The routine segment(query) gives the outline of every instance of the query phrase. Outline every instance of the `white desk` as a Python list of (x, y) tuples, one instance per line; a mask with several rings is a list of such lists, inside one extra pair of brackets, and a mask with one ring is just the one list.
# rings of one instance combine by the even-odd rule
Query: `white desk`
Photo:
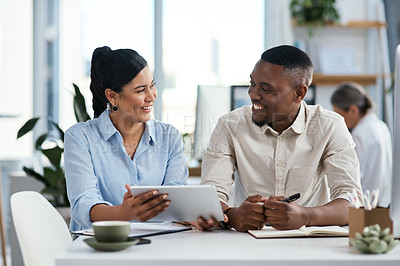
[(371, 265), (400, 265), (400, 245), (396, 246), (394, 250), (386, 254), (375, 255), (359, 253), (355, 248), (348, 246), (348, 237), (303, 238), (255, 239), (250, 234), (227, 230), (216, 230), (208, 232), (194, 230), (184, 232), (150, 237), (153, 243), (146, 245), (133, 246), (125, 250), (116, 252), (103, 252), (95, 251), (84, 243), (82, 237), (76, 240), (63, 252), (56, 257), (56, 266), (95, 266), (116, 265), (120, 266), (131, 265), (188, 265), (192, 266), (201, 265), (213, 266), (230, 265), (294, 265), (299, 266), (324, 265), (360, 265), (364, 266)]

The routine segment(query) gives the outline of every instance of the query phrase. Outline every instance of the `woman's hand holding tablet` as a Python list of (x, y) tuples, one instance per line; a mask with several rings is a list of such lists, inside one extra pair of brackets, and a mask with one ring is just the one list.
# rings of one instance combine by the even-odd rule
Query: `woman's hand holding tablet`
[(213, 218), (218, 221), (224, 221), (224, 214), (214, 186), (210, 185), (194, 185), (192, 186), (131, 186), (130, 189), (133, 197), (137, 197), (146, 192), (153, 190), (157, 190), (159, 195), (164, 194), (168, 194), (168, 200), (170, 200), (169, 206), (162, 212), (149, 220), (152, 221), (196, 221), (200, 216), (207, 220)]

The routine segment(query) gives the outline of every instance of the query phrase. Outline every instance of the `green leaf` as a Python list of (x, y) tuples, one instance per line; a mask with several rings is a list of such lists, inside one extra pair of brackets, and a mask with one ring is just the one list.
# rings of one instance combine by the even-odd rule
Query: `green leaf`
[(58, 124), (51, 120), (49, 120), (52, 125), (55, 126), (59, 133), (60, 137), (61, 140), (64, 141), (64, 131), (60, 128)]
[(56, 171), (52, 168), (48, 167), (44, 167), (44, 177), (49, 183), (49, 187), (57, 188), (57, 184), (58, 184), (59, 177)]
[(44, 193), (49, 194), (54, 196), (58, 196), (59, 192), (60, 193), (58, 189), (53, 187), (48, 187), (46, 188), (45, 188), (41, 191)]
[(63, 204), (64, 206), (68, 206), (69, 208), (70, 204), (67, 194), (66, 188), (65, 187), (62, 195), (63, 197)]
[(34, 127), (39, 119), (40, 119), (39, 117), (35, 117), (28, 120), (19, 130), (17, 134), (17, 139), (23, 136), (27, 133), (31, 131)]
[(65, 175), (63, 170), (60, 166), (60, 168), (56, 169), (57, 177), (58, 177), (57, 186), (60, 190), (62, 189), (66, 189), (66, 184)]
[(23, 167), (23, 171), (27, 173), (30, 177), (31, 176), (41, 182), (45, 184), (45, 186), (49, 186), (49, 183), (43, 176), (36, 172), (31, 168)]
[(91, 119), (87, 112), (86, 107), (85, 99), (84, 98), (80, 91), (79, 87), (75, 84), (73, 83), (74, 88), (75, 92), (73, 103), (74, 111), (77, 122), (84, 122)]
[(51, 196), (53, 198), (48, 200), (54, 204), (52, 205), (59, 206), (60, 204), (59, 199), (60, 193), (59, 189), (52, 187), (45, 187), (41, 192), (41, 193), (46, 195), (46, 194)]
[(53, 205), (58, 206), (70, 206), (67, 194), (65, 178), (62, 168), (59, 168), (55, 170), (52, 168), (46, 167), (48, 168), (44, 168), (45, 176), (51, 183), (52, 184), (46, 187), (42, 190), (42, 194), (47, 194), (52, 196), (52, 200), (49, 200)]
[(48, 134), (44, 134), (42, 135), (36, 140), (35, 147), (38, 150), (42, 150), (41, 146), (48, 136)]
[(43, 149), (42, 152), (49, 160), (54, 167), (57, 168), (59, 167), (61, 161), (61, 157), (63, 152), (63, 149), (57, 146), (56, 147), (49, 149)]

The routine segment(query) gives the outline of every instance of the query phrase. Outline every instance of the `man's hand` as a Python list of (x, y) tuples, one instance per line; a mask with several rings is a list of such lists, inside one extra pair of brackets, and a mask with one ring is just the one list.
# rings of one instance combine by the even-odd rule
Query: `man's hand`
[(255, 196), (250, 196), (237, 208), (229, 209), (226, 213), (228, 217), (228, 224), (233, 227), (238, 231), (244, 232), (248, 230), (261, 229), (266, 223), (266, 218), (264, 214), (264, 208), (262, 203), (267, 200), (267, 199), (259, 195), (253, 195)]
[(284, 202), (280, 201), (285, 197), (272, 196), (264, 203), (265, 211), (265, 215), (269, 224), (275, 228), (280, 230), (297, 229), (306, 224), (307, 224), (307, 216), (305, 208), (293, 202), (289, 203)]
[[(200, 216), (196, 222), (190, 222), (196, 229), (205, 231), (206, 230), (210, 230), (214, 227), (215, 227), (219, 226), (219, 222), (214, 218), (207, 220)], [(224, 222), (226, 223), (228, 222), (228, 218), (224, 213)]]

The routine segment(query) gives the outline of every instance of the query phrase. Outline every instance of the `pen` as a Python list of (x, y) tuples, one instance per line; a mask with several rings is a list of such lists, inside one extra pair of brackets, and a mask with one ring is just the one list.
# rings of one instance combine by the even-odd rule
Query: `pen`
[(289, 203), (296, 200), (300, 198), (300, 193), (296, 193), (296, 194), (290, 196), (280, 201)]

